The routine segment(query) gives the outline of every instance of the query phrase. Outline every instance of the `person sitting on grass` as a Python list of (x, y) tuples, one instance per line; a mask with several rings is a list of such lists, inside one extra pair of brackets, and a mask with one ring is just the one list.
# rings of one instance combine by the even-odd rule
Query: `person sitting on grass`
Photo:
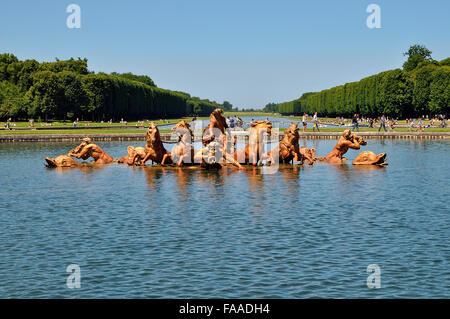
[(390, 124), (390, 129), (392, 132), (395, 128), (395, 124), (393, 119), (392, 122), (391, 120), (389, 126)]

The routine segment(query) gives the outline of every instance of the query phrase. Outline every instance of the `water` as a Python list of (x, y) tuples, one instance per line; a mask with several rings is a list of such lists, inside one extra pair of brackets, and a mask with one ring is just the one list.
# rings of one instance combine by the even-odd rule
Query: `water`
[[(270, 120), (274, 127), (285, 128), (289, 128), (291, 122), (298, 123), (298, 127), (301, 129), (303, 126), (301, 121), (294, 119), (290, 118), (259, 116), (255, 116), (251, 117), (247, 116), (242, 116), (244, 117), (240, 117), (245, 123), (243, 128), (249, 128), (248, 123), (252, 122), (252, 119), (256, 121), (261, 120)], [(203, 120), (198, 120), (194, 122), (190, 122), (193, 128), (202, 128), (206, 127), (209, 123), (210, 119), (205, 119)], [(163, 129), (170, 129), (176, 124), (167, 124), (165, 125), (159, 125), (157, 126)], [(333, 128), (340, 127), (335, 125), (326, 123), (322, 125), (327, 128)], [(311, 122), (307, 122), (308, 128), (312, 128), (314, 124)]]
[[(0, 279), (0, 298), (110, 298), (115, 297), (162, 298), (220, 297), (229, 298), (308, 298), (312, 297), (351, 298), (450, 298), (449, 193), (450, 168), (448, 163), (450, 141), (440, 140), (370, 140), (364, 149), (387, 153), (388, 168), (358, 168), (351, 165), (335, 166), (319, 163), (312, 167), (286, 166), (274, 175), (262, 175), (259, 169), (211, 171), (192, 169), (133, 168), (116, 164), (96, 169), (45, 169), (43, 157), (65, 154), (75, 143), (34, 143), (0, 144)], [(66, 288), (66, 266), (76, 263), (81, 267), (81, 289)], [(368, 264), (378, 264), (381, 269), (381, 289), (367, 289)], [(325, 155), (334, 146), (335, 140), (300, 141), (308, 147), (316, 147), (319, 155)], [(101, 146), (114, 157), (123, 156), (128, 142), (100, 142)], [(351, 150), (347, 155), (351, 162), (359, 152)]]

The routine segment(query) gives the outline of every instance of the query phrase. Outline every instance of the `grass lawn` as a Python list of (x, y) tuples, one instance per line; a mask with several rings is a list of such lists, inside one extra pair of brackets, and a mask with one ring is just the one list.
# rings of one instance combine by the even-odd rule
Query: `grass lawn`
[[(34, 125), (35, 128), (58, 127), (64, 127), (64, 128), (73, 126), (73, 122), (65, 121), (67, 122), (59, 121), (51, 121), (47, 122), (35, 122)], [(115, 127), (126, 126), (122, 123), (114, 123), (110, 124), (106, 122), (107, 123), (84, 121), (80, 121), (77, 127), (86, 127), (88, 122), (90, 127)], [(171, 124), (177, 123), (181, 120), (191, 121), (193, 117), (184, 117), (180, 118), (161, 120), (150, 120), (150, 122), (153, 122), (158, 125)], [(29, 128), (29, 122), (12, 122), (18, 128)], [(127, 126), (131, 127), (135, 127), (138, 122), (134, 121), (132, 122), (128, 122)], [(199, 117), (196, 119), (205, 119), (209, 117)], [(144, 124), (146, 126), (148, 125), (148, 121), (145, 121)]]
[[(141, 133), (145, 135), (146, 129), (70, 129), (60, 130), (54, 129), (52, 130), (0, 130), (0, 135), (4, 136), (5, 135), (53, 135), (76, 134), (86, 135), (93, 134), (118, 134), (125, 133), (132, 134)], [(162, 133), (168, 133), (172, 131), (169, 129), (160, 129), (159, 131)]]

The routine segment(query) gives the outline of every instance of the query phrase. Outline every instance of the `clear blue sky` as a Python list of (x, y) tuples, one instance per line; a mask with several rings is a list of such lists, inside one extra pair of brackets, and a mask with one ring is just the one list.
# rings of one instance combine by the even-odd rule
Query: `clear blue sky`
[[(170, 0), (158, 1), (47, 0), (35, 1), (3, 1), (0, 10), (0, 52), (12, 52), (21, 59), (35, 58), (39, 61), (52, 61), (56, 58), (88, 57), (90, 69), (96, 72), (130, 72), (149, 75), (159, 87), (188, 92), (192, 95), (221, 102), (227, 100), (237, 107), (261, 107), (270, 102), (280, 102), (295, 99), (305, 92), (316, 91), (359, 79), (386, 70), (401, 67), (404, 60), (402, 54), (411, 44), (422, 43), (433, 51), (433, 57), (439, 60), (450, 56), (450, 1), (446, 0), (371, 0), (263, 1)], [(81, 29), (67, 29), (66, 24), (66, 7), (73, 2), (81, 7)], [(366, 8), (371, 2), (381, 6), (381, 29), (369, 29), (366, 25)]]

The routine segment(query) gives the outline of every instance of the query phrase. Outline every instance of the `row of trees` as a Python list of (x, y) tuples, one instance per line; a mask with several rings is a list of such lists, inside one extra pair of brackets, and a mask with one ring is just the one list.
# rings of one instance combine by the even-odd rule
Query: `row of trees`
[(209, 115), (216, 107), (232, 108), (231, 104), (227, 102), (221, 105), (213, 101), (192, 97), (188, 93), (167, 90), (157, 87), (149, 76), (135, 75), (131, 73), (114, 73), (110, 74), (90, 72), (87, 67), (87, 59), (71, 59), (66, 61), (46, 62), (40, 63), (35, 60), (19, 61), (13, 54), (0, 54), (0, 118), (12, 117), (16, 119), (38, 118), (53, 119), (83, 118), (91, 120), (106, 120), (123, 118), (134, 119), (183, 116), (195, 114), (200, 115)]
[[(383, 113), (390, 116), (401, 117), (411, 117), (429, 114), (450, 114), (450, 57), (439, 62), (431, 59), (431, 51), (420, 45), (414, 45), (404, 54), (409, 57), (401, 69), (397, 69), (384, 72), (365, 78), (361, 80), (314, 93), (305, 93), (299, 99), (277, 105), (275, 111), (284, 114), (296, 114), (317, 112), (322, 115), (335, 116), (348, 116), (356, 113), (368, 116), (376, 116)], [(264, 110), (271, 111), (275, 110), (273, 104), (268, 104)]]

